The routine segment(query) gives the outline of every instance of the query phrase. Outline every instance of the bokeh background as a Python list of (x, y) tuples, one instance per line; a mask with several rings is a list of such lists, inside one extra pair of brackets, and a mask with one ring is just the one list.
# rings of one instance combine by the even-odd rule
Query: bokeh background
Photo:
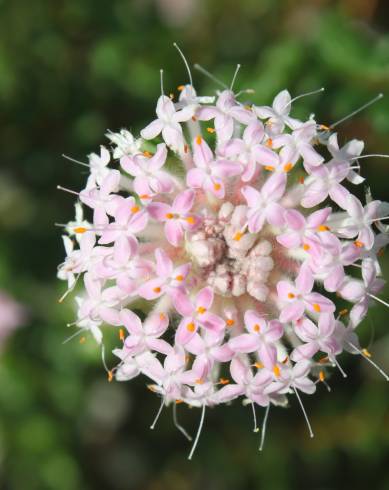
[[(267, 104), (278, 91), (287, 87), (293, 95), (325, 86), (325, 94), (303, 99), (296, 105), (295, 115), (315, 113), (318, 121), (328, 125), (383, 91), (387, 97), (340, 127), (341, 140), (353, 137), (366, 139), (368, 152), (389, 153), (389, 16), (387, 0), (196, 0), (0, 0), (0, 330), (0, 488), (6, 490), (278, 490), (389, 489), (389, 436), (388, 385), (362, 358), (346, 356), (340, 360), (349, 377), (345, 380), (336, 372), (330, 380), (331, 394), (321, 384), (315, 397), (303, 397), (317, 437), (310, 441), (298, 406), (271, 411), (264, 453), (258, 453), (258, 434), (252, 434), (250, 410), (237, 404), (208, 411), (204, 431), (193, 462), (187, 462), (188, 442), (173, 428), (170, 412), (165, 411), (155, 432), (148, 429), (160, 401), (144, 387), (144, 380), (123, 384), (107, 382), (98, 351), (92, 339), (61, 344), (70, 333), (65, 324), (74, 318), (71, 299), (60, 305), (56, 302), (65, 285), (56, 280), (56, 266), (63, 260), (62, 240), (54, 222), (65, 222), (73, 216), (73, 198), (56, 190), (57, 184), (80, 189), (85, 178), (80, 169), (60, 157), (63, 152), (85, 161), (85, 156), (107, 142), (104, 132), (127, 127), (135, 132), (153, 116), (155, 101), (159, 94), (159, 68), (165, 69), (165, 89), (169, 94), (188, 79), (183, 65), (171, 43), (178, 41), (190, 61), (201, 63), (220, 78), (229, 82), (237, 62), (243, 64), (236, 87), (255, 89), (254, 103)], [(388, 311), (378, 305), (360, 328), (362, 343), (370, 349), (378, 363), (389, 369)], [(368, 180), (376, 198), (389, 200), (387, 159), (364, 159), (361, 172)], [(180, 419), (193, 433), (197, 427), (199, 410), (181, 409)], [(200, 74), (194, 73), (197, 90), (208, 95), (217, 88)], [(389, 275), (389, 260), (383, 256), (383, 272)], [(13, 323), (20, 325), (11, 336)], [(382, 297), (389, 297), (388, 287)]]

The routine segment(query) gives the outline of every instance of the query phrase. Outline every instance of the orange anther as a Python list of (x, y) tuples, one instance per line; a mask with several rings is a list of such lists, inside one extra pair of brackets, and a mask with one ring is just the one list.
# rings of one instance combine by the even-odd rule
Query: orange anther
[(312, 304), (314, 305), (312, 305), (315, 312), (320, 312), (321, 310), (321, 308), (319, 304), (315, 303)]
[(125, 338), (125, 336), (124, 329), (120, 328), (119, 331), (119, 338), (122, 342)]
[(195, 380), (195, 383), (200, 385), (204, 383), (204, 380), (201, 378), (199, 378)]
[(254, 366), (258, 369), (260, 369), (264, 368), (264, 365), (260, 362), (256, 361), (258, 362), (255, 362)]
[(343, 316), (347, 315), (349, 310), (347, 309), (343, 309), (339, 312), (339, 316)]
[(186, 327), (188, 331), (193, 332), (195, 331), (195, 324), (193, 322), (189, 322), (191, 323), (188, 323)]
[(213, 187), (215, 191), (219, 191), (221, 188), (221, 184), (218, 183), (214, 183)]
[(157, 287), (153, 288), (153, 291), (156, 293), (160, 293), (161, 292), (161, 288), (160, 287)]
[(184, 276), (180, 274), (181, 275), (177, 275), (175, 279), (180, 282), (182, 282), (184, 280)]
[(188, 222), (188, 223), (192, 225), (195, 224), (195, 218), (193, 216), (189, 216), (184, 219)]
[(330, 127), (326, 125), (322, 124), (320, 124), (319, 128), (325, 130), (325, 131), (329, 131), (330, 129)]
[(265, 170), (273, 172), (275, 169), (275, 167), (270, 165), (267, 165), (263, 168), (265, 168)]
[(230, 380), (225, 378), (220, 378), (219, 380), (219, 384), (225, 385), (230, 383)]
[(200, 305), (197, 309), (197, 311), (199, 314), (203, 314), (207, 311), (205, 307), (201, 306)]
[(304, 184), (305, 180), (305, 179), (302, 175), (298, 180), (300, 184)]
[(186, 143), (184, 146), (184, 153), (188, 153), (189, 149), (189, 147)]
[(206, 129), (209, 134), (210, 132), (212, 135), (215, 131), (215, 129), (211, 127), (207, 127)]
[(202, 141), (202, 137), (199, 135), (198, 135), (195, 140), (198, 145), (201, 145)]
[(139, 195), (139, 198), (144, 200), (145, 199), (150, 199), (150, 196), (147, 194), (143, 194)]
[(131, 212), (134, 214), (138, 213), (140, 211), (140, 207), (136, 205), (137, 206), (134, 206), (131, 208)]
[(226, 323), (228, 327), (232, 327), (235, 323), (236, 322), (232, 319), (228, 319), (227, 318)]
[(295, 298), (295, 294), (290, 292), (290, 294), (289, 292), (287, 296), (290, 300), (291, 299)]
[(317, 231), (321, 232), (328, 231), (331, 229), (328, 226), (324, 225), (320, 225), (317, 227)]
[(289, 172), (293, 167), (293, 165), (290, 161), (289, 163), (285, 164), (283, 168), (283, 169), (285, 172)]
[(275, 365), (273, 368), (273, 372), (276, 377), (279, 377), (281, 373), (280, 369), (278, 365)]
[(265, 145), (270, 148), (273, 146), (273, 142), (272, 138), (270, 138), (266, 141)]
[(364, 247), (364, 243), (358, 240), (356, 240), (355, 242), (354, 240), (354, 245), (359, 248), (363, 248)]
[(83, 227), (77, 227), (73, 229), (74, 232), (78, 234), (81, 234), (86, 232), (87, 230), (87, 228)]
[(165, 217), (168, 219), (172, 219), (174, 218), (174, 214), (172, 213), (166, 213)]
[(324, 371), (320, 371), (319, 374), (319, 379), (322, 383), (325, 379), (325, 375)]
[(150, 158), (152, 155), (152, 153), (146, 150), (144, 152), (143, 150), (143, 155), (148, 158)]
[(245, 234), (241, 232), (237, 232), (237, 234), (236, 232), (233, 238), (236, 241), (240, 241), (242, 237)]
[(184, 90), (185, 86), (186, 85), (179, 85), (177, 88), (177, 90), (181, 92), (182, 91)]
[(197, 121), (197, 117), (196, 116), (192, 116), (191, 120), (192, 118), (192, 121), (196, 122), (194, 121)]
[(303, 244), (303, 249), (306, 251), (310, 250), (310, 245), (308, 244)]
[(159, 319), (162, 321), (164, 321), (166, 319), (166, 315), (164, 313), (160, 313), (159, 315)]
[(176, 404), (180, 404), (185, 402), (181, 399), (176, 399), (175, 402)]
[(260, 332), (260, 325), (256, 324), (253, 326), (253, 330), (256, 332)]
[(107, 374), (108, 378), (108, 382), (112, 382), (113, 378), (113, 374), (111, 370), (110, 371), (109, 370)]
[(363, 349), (361, 350), (363, 351), (361, 351), (364, 356), (369, 358), (371, 357), (371, 353), (365, 348)]

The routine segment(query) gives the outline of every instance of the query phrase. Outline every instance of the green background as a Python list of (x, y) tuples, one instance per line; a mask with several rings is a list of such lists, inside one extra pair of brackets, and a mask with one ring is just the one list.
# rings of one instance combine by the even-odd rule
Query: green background
[[(301, 1), (253, 0), (33, 0), (0, 0), (0, 286), (29, 308), (29, 321), (4, 346), (0, 359), (0, 488), (6, 490), (213, 490), (366, 489), (383, 490), (389, 488), (388, 457), (389, 438), (388, 385), (363, 359), (345, 355), (340, 360), (349, 377), (344, 380), (337, 371), (330, 380), (331, 394), (320, 384), (317, 395), (303, 398), (316, 435), (311, 441), (298, 406), (271, 411), (264, 453), (258, 453), (258, 434), (252, 434), (250, 410), (237, 403), (207, 411), (204, 433), (193, 461), (187, 462), (188, 442), (173, 428), (170, 411), (165, 411), (155, 431), (148, 430), (160, 401), (144, 387), (144, 378), (131, 383), (108, 383), (94, 341), (61, 343), (69, 334), (65, 324), (73, 319), (72, 301), (57, 305), (65, 284), (56, 280), (56, 267), (63, 259), (62, 240), (54, 222), (65, 222), (73, 217), (73, 198), (56, 190), (57, 183), (80, 190), (85, 178), (78, 167), (61, 158), (62, 152), (85, 161), (86, 155), (105, 143), (104, 132), (127, 127), (135, 132), (153, 118), (155, 101), (159, 94), (159, 68), (165, 69), (165, 91), (177, 93), (176, 86), (188, 81), (184, 67), (171, 43), (177, 40), (191, 62), (199, 62), (228, 83), (238, 62), (242, 64), (236, 88), (255, 88), (254, 103), (266, 105), (279, 90), (287, 87), (293, 95), (325, 86), (326, 93), (300, 100), (293, 114), (304, 117), (314, 112), (318, 121), (328, 125), (381, 92), (387, 93), (384, 99), (339, 128), (342, 141), (354, 137), (366, 140), (366, 152), (389, 153), (389, 18), (386, 0)], [(386, 309), (378, 305), (360, 327), (363, 346), (368, 346), (377, 362), (388, 370), (389, 339)], [(389, 200), (387, 159), (365, 159), (361, 168), (376, 198)], [(179, 407), (181, 421), (194, 433), (200, 412)], [(215, 89), (213, 83), (194, 72), (196, 89), (207, 95)], [(383, 270), (389, 275), (389, 261), (383, 257)], [(389, 297), (388, 287), (381, 297)]]

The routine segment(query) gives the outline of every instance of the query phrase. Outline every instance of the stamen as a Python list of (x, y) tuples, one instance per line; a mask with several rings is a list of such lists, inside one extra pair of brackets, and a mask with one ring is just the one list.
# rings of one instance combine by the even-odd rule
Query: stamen
[(166, 213), (165, 217), (168, 219), (172, 219), (174, 218), (174, 214), (172, 213)]
[(173, 422), (175, 426), (184, 436), (188, 441), (192, 441), (192, 438), (184, 428), (184, 427), (180, 425), (177, 419), (177, 403), (179, 403), (183, 401), (181, 400), (176, 400), (176, 403), (173, 404)]
[(174, 42), (173, 45), (176, 48), (180, 55), (183, 61), (188, 73), (190, 84), (193, 88), (193, 81), (189, 65), (182, 51), (176, 42)]
[(354, 240), (354, 245), (359, 248), (363, 248), (364, 247), (364, 243), (358, 240), (356, 240), (355, 242)]
[(322, 88), (313, 91), (301, 94), (291, 99), (282, 109), (283, 110), (297, 100), (304, 97), (317, 94), (322, 92), (326, 89), (324, 87), (320, 87)]
[(152, 153), (146, 150), (144, 152), (143, 150), (143, 155), (148, 158), (151, 158), (152, 157)]
[(319, 380), (322, 382), (324, 382), (325, 378), (325, 374), (324, 371), (320, 371), (319, 374)]
[(194, 64), (194, 68), (199, 71), (213, 81), (225, 89), (228, 89), (228, 86), (213, 75), (205, 69), (200, 65), (198, 64)]
[(107, 374), (108, 382), (112, 382), (113, 378), (113, 375), (112, 370), (109, 370)]
[(160, 287), (157, 287), (153, 288), (153, 291), (156, 293), (160, 293), (161, 292), (161, 288)]
[(295, 298), (295, 294), (290, 292), (290, 294), (289, 292), (287, 296), (290, 300), (291, 299)]
[(330, 231), (330, 228), (328, 226), (324, 225), (320, 225), (317, 227), (317, 231), (322, 232), (326, 231)]
[(64, 154), (62, 154), (62, 157), (70, 161), (82, 166), (90, 168), (90, 165), (88, 164), (75, 159)]
[(178, 281), (181, 282), (184, 280), (184, 276), (182, 275), (178, 275), (174, 278)]
[(215, 129), (211, 127), (207, 127), (206, 129), (208, 133), (212, 134), (215, 133), (216, 130)]
[(196, 138), (196, 144), (201, 145), (202, 141), (202, 139), (201, 135), (198, 135)]
[(264, 445), (266, 432), (267, 424), (268, 417), (270, 409), (270, 402), (269, 404), (266, 408), (266, 409), (262, 425), (261, 438), (260, 440), (259, 451), (262, 451)]
[(359, 350), (354, 344), (350, 342), (347, 343), (354, 349), (365, 359), (374, 367), (378, 370), (378, 372), (387, 380), (385, 381), (389, 381), (389, 375), (383, 371), (383, 369), (378, 366), (371, 358), (370, 359), (371, 355), (366, 349)]
[(161, 92), (161, 96), (164, 96), (163, 78), (163, 69), (160, 69), (160, 78)]
[(236, 232), (233, 238), (233, 240), (238, 241), (240, 241), (244, 234), (244, 233), (237, 231), (239, 232)]
[(315, 437), (314, 436), (308, 417), (305, 410), (301, 399), (299, 395), (297, 390), (294, 385), (292, 385), (292, 389), (293, 389), (295, 393), (301, 408), (307, 425), (309, 433), (311, 438)]
[(203, 314), (207, 311), (205, 307), (201, 306), (200, 305), (197, 309), (197, 311), (199, 314)]
[(389, 155), (387, 154), (369, 154), (367, 155), (363, 155), (350, 158), (350, 161), (357, 160), (365, 158), (375, 157), (384, 158), (389, 158)]
[(290, 161), (289, 163), (285, 164), (283, 168), (283, 169), (286, 173), (290, 171), (293, 167), (293, 165)]
[(87, 230), (87, 228), (83, 227), (77, 227), (73, 229), (73, 232), (77, 234), (82, 234), (86, 232)]
[(226, 323), (228, 327), (232, 327), (235, 323), (236, 322), (232, 319), (226, 319)]
[(195, 224), (195, 218), (193, 216), (189, 216), (184, 219), (190, 224)]
[(265, 167), (264, 165), (265, 170), (273, 172), (274, 170), (275, 172), (275, 167), (270, 165), (266, 165)]
[(164, 405), (164, 400), (163, 397), (158, 411), (153, 421), (153, 422), (150, 427), (151, 430), (155, 430), (154, 429), (159, 418), (162, 412)]
[(385, 306), (389, 308), (389, 303), (386, 302), (380, 298), (370, 293), (366, 294), (373, 299), (379, 302)]
[(139, 212), (140, 211), (140, 207), (138, 206), (133, 206), (131, 209), (131, 213), (135, 214)]
[(224, 385), (226, 385), (230, 383), (230, 380), (226, 378), (220, 378), (219, 380), (219, 384)]
[(234, 74), (233, 77), (230, 87), (231, 92), (233, 89), (234, 84), (238, 73), (241, 67), (240, 63), (239, 65), (238, 63)]
[(310, 246), (309, 244), (303, 244), (303, 248), (305, 251), (309, 251), (311, 247)]
[(213, 187), (215, 191), (219, 191), (221, 188), (221, 184), (217, 183), (215, 183), (214, 182)]
[(63, 187), (59, 185), (58, 184), (56, 188), (59, 190), (65, 191), (65, 192), (76, 195), (77, 196), (79, 196), (79, 193), (73, 190)]
[(281, 371), (278, 365), (274, 365), (273, 370), (273, 372), (276, 378), (280, 377), (281, 373)]
[(272, 148), (273, 144), (273, 140), (272, 138), (268, 138), (268, 139), (265, 144), (265, 146), (269, 147), (267, 148)]
[(164, 313), (160, 313), (159, 315), (159, 319), (162, 321), (164, 321), (166, 319), (166, 315)]
[(341, 373), (344, 378), (347, 378), (347, 375), (338, 362), (335, 357), (330, 359), (336, 366)]
[(265, 367), (264, 366), (263, 363), (257, 361), (257, 363), (256, 361), (254, 365), (257, 369), (261, 369)]
[(186, 85), (179, 85), (177, 88), (177, 90), (181, 92), (182, 91), (184, 90), (185, 86)]
[(381, 93), (374, 98), (362, 106), (336, 122), (330, 125), (329, 129), (333, 129), (340, 124), (347, 120), (351, 118), (371, 105), (382, 98), (383, 98), (383, 94)]
[(119, 339), (122, 341), (124, 341), (125, 337), (124, 329), (120, 328), (119, 331)]
[(319, 304), (315, 303), (313, 303), (313, 306), (312, 304), (314, 311), (319, 313), (321, 310), (321, 308)]
[(251, 401), (251, 404), (253, 416), (254, 425), (253, 432), (255, 432), (255, 433), (259, 432), (259, 429), (257, 425), (257, 419), (256, 415), (255, 406), (253, 401)]
[(203, 404), (202, 407), (202, 409), (200, 421), (198, 429), (195, 440), (193, 444), (192, 448), (188, 457), (188, 460), (191, 460), (192, 458), (198, 443), (202, 429), (204, 423), (205, 413), (205, 404)]

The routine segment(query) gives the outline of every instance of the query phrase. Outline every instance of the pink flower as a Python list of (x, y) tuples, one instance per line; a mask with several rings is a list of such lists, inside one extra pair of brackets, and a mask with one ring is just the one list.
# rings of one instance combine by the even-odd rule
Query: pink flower
[(164, 230), (166, 238), (173, 246), (177, 247), (182, 240), (186, 230), (192, 231), (198, 226), (199, 218), (195, 215), (190, 213), (195, 201), (195, 192), (189, 189), (178, 194), (171, 205), (160, 202), (154, 202), (149, 205), (147, 209), (151, 217), (161, 222), (165, 222)]
[(284, 303), (279, 318), (281, 322), (286, 322), (295, 321), (301, 318), (306, 309), (311, 312), (333, 312), (336, 306), (326, 297), (318, 293), (312, 291), (314, 284), (314, 279), (312, 273), (308, 267), (302, 267), (298, 275), (294, 284), (289, 281), (280, 281), (277, 285), (277, 291), (279, 299)]
[(281, 174), (274, 174), (269, 177), (263, 186), (261, 192), (250, 186), (246, 186), (242, 189), (242, 193), (247, 202), (248, 206), (247, 219), (248, 217), (248, 228), (251, 233), (258, 233), (263, 227), (266, 221), (271, 224), (278, 226), (283, 224), (283, 208), (278, 202), (284, 194), (286, 183), (285, 175)]
[(225, 323), (220, 317), (214, 314), (209, 311), (212, 305), (214, 297), (214, 293), (210, 287), (207, 287), (199, 291), (193, 302), (184, 294), (177, 294), (175, 300), (175, 306), (177, 310), (183, 317), (178, 327), (176, 334), (176, 340), (179, 344), (184, 345), (192, 339), (200, 327), (211, 330), (215, 332), (219, 332), (223, 330)]
[(239, 174), (241, 170), (240, 165), (226, 160), (215, 160), (213, 154), (208, 145), (201, 136), (195, 138), (193, 153), (193, 158), (196, 168), (190, 169), (187, 175), (187, 185), (192, 188), (200, 188), (211, 193), (221, 200), (225, 196), (225, 191), (224, 178), (234, 176)]
[(268, 106), (254, 106), (253, 109), (258, 117), (261, 119), (267, 119), (267, 123), (270, 128), (270, 131), (278, 134), (283, 131), (285, 124), (293, 129), (299, 125), (299, 121), (288, 116), (291, 110), (291, 96), (287, 90), (282, 90), (275, 98), (273, 102), (272, 107)]

